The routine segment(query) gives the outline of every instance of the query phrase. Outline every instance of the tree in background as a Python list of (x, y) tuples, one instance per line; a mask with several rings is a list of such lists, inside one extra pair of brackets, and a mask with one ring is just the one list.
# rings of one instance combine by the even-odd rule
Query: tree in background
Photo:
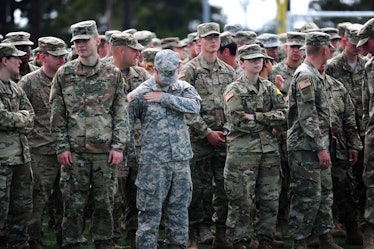
[[(124, 30), (130, 28), (134, 28), (138, 30), (149, 30), (156, 33), (159, 38), (174, 36), (178, 36), (183, 39), (187, 34), (196, 30), (197, 25), (201, 23), (202, 17), (202, 0), (185, 0), (181, 1), (169, 0), (160, 0), (156, 1), (152, 0), (97, 0), (93, 1), (81, 0), (51, 0), (47, 1), (37, 0), (2, 0), (2, 6), (0, 9), (0, 33), (4, 35), (10, 31), (21, 30), (28, 31), (31, 35), (31, 39), (36, 44), (38, 37), (49, 35), (60, 37), (70, 44), (70, 25), (83, 20), (93, 19), (97, 22), (100, 34), (111, 29)], [(211, 6), (211, 20), (220, 23), (222, 28), (227, 18), (221, 14), (221, 8)], [(20, 10), (21, 18), (25, 18), (29, 21), (25, 27), (21, 27), (15, 21), (14, 14), (17, 9)]]

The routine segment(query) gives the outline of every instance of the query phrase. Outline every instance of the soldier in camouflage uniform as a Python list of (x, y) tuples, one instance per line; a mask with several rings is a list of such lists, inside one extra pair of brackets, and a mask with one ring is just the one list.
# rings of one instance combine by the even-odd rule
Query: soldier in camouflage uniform
[[(341, 39), (345, 49), (338, 55), (329, 60), (326, 69), (326, 74), (340, 81), (348, 91), (355, 107), (355, 114), (357, 126), (362, 143), (364, 143), (365, 137), (365, 128), (362, 119), (363, 112), (362, 95), (362, 86), (367, 80), (365, 73), (365, 60), (359, 55), (360, 49), (356, 47), (358, 40), (358, 32), (361, 27), (359, 24), (352, 24), (346, 27), (345, 38)], [(364, 212), (366, 195), (365, 197), (366, 187), (362, 180), (363, 164), (363, 151), (360, 151), (358, 157), (358, 161), (352, 169), (352, 173), (354, 186), (354, 192), (353, 196), (358, 204), (358, 218), (362, 220)], [(357, 220), (355, 219), (345, 225), (351, 227), (357, 227)]]
[(38, 69), (40, 68), (30, 63), (31, 51), (32, 53), (31, 46), (35, 44), (33, 42), (29, 40), (30, 36), (30, 34), (26, 32), (22, 31), (18, 31), (16, 32), (10, 32), (6, 34), (4, 42), (12, 43), (18, 49), (25, 52), (25, 54), (19, 58), (21, 58), (20, 72), (12, 76), (12, 80), (16, 82), (18, 82), (21, 78), (23, 76), (29, 73)]
[[(42, 37), (38, 39), (38, 47), (43, 64), (41, 68), (24, 76), (18, 83), (24, 90), (34, 109), (35, 113), (35, 123), (33, 131), (27, 135), (30, 144), (31, 160), (31, 164), (34, 176), (33, 199), (33, 213), (29, 224), (30, 242), (30, 247), (35, 249), (42, 248), (41, 243), (41, 236), (43, 221), (43, 214), (48, 200), (54, 191), (58, 192), (53, 196), (58, 197), (61, 195), (58, 186), (55, 190), (55, 182), (60, 180), (60, 166), (57, 160), (54, 148), (54, 140), (50, 133), (50, 110), (49, 97), (52, 79), (58, 68), (65, 63), (65, 57), (68, 53), (64, 41), (55, 37)], [(60, 229), (62, 217), (59, 220), (56, 225), (56, 240), (61, 247), (61, 229)], [(57, 205), (62, 211), (62, 203)], [(57, 201), (61, 202), (61, 197)]]
[(90, 191), (93, 203), (92, 226), (91, 232), (96, 248), (113, 248), (112, 244), (113, 228), (112, 205), (117, 187), (117, 166), (123, 159), (124, 150), (129, 138), (127, 105), (124, 90), (124, 86), (120, 70), (113, 65), (100, 61), (97, 51), (99, 40), (95, 21), (89, 20), (71, 25), (72, 39), (79, 55), (78, 59), (67, 63), (58, 70), (53, 80), (50, 97), (51, 107), (51, 130), (55, 138), (58, 163), (62, 164), (60, 185), (64, 204), (64, 216), (62, 224), (63, 248), (79, 248), (82, 242), (83, 222), (83, 213)]
[[(374, 64), (372, 57), (366, 65), (365, 65), (367, 77), (367, 81), (364, 82), (362, 95), (363, 101), (363, 121), (366, 132), (364, 150), (364, 161), (363, 180), (367, 188), (366, 195), (366, 203), (363, 228), (364, 232), (363, 237), (363, 249), (374, 249), (374, 152), (373, 148), (374, 126), (373, 108)], [(359, 47), (363, 46), (363, 49), (367, 50), (369, 53), (374, 54), (374, 18), (372, 18), (363, 25), (358, 34), (360, 39), (357, 45)]]
[[(294, 73), (303, 60), (303, 56), (299, 48), (304, 45), (305, 39), (305, 33), (299, 32), (287, 32), (286, 37), (285, 49), (286, 53), (286, 58), (273, 66), (273, 70), (269, 78), (269, 80), (279, 86), (281, 85), (280, 89), (287, 102), (288, 98), (288, 92)], [(288, 163), (287, 148), (287, 123), (285, 123), (279, 130), (277, 134), (281, 154), (282, 176), (282, 185), (278, 216), (276, 236), (275, 238), (280, 241), (283, 241), (283, 228), (287, 226), (288, 222), (290, 194), (289, 187), (290, 182), (289, 177), (290, 171)]]
[[(118, 179), (119, 183), (119, 188), (116, 194), (116, 198), (114, 206), (114, 236), (115, 240), (120, 240), (120, 231), (121, 209), (123, 209), (124, 221), (127, 233), (127, 236), (130, 241), (130, 245), (135, 249), (135, 235), (137, 228), (137, 217), (138, 211), (136, 207), (136, 190), (135, 181), (137, 174), (137, 164), (126, 164), (124, 162), (119, 165)], [(112, 63), (120, 69), (121, 71), (124, 82), (125, 93), (131, 92), (143, 82), (151, 77), (145, 69), (136, 65), (138, 56), (143, 48), (143, 46), (139, 44), (132, 34), (120, 32), (120, 33), (113, 34), (109, 42), (112, 56)], [(140, 135), (141, 125), (138, 119), (135, 123), (135, 144), (137, 154), (140, 150)], [(125, 204), (121, 205), (125, 197)]]
[(25, 53), (16, 49), (14, 45), (10, 44), (0, 44), (0, 183), (0, 248), (5, 249), (28, 249), (28, 223), (32, 210), (32, 172), (30, 162), (31, 162), (28, 141), (25, 135), (32, 130), (33, 126), (34, 111), (26, 95), (22, 89), (11, 80), (11, 76), (19, 73), (19, 68), (21, 61), (19, 57), (24, 55)]
[(320, 249), (342, 249), (333, 240), (330, 231), (333, 227), (332, 212), (333, 195), (332, 194), (331, 163), (329, 152), (331, 133), (331, 126), (329, 105), (323, 77), (318, 70), (325, 64), (330, 56), (330, 35), (320, 32), (311, 32), (306, 34), (306, 59), (297, 69), (290, 85), (287, 120), (289, 129), (287, 133), (287, 144), (290, 172), (290, 186), (292, 193), (291, 199), (288, 231), (294, 240), (293, 249), (307, 249), (306, 240), (312, 234), (318, 235), (320, 240)]
[(223, 60), (226, 63), (233, 67), (238, 75), (242, 75), (241, 74), (243, 70), (239, 64), (236, 57), (237, 53), (237, 45), (234, 39), (230, 33), (226, 31), (220, 34), (220, 39), (221, 43), (220, 44), (220, 48), (217, 54), (219, 59)]
[[(165, 217), (166, 245), (173, 249), (182, 249), (187, 247), (188, 239), (188, 208), (192, 194), (192, 185), (189, 162), (192, 157), (192, 151), (187, 128), (184, 118), (185, 113), (199, 113), (201, 100), (196, 90), (188, 83), (177, 79), (180, 56), (176, 53), (168, 49), (158, 52), (155, 58), (155, 75), (128, 94), (130, 122), (140, 119), (142, 126), (141, 148), (140, 150), (138, 175), (136, 181), (137, 188), (138, 227), (136, 234), (136, 248), (143, 249), (156, 249), (160, 222), (163, 206)], [(128, 163), (136, 163), (135, 145), (133, 135), (129, 146)], [(134, 131), (132, 128), (132, 136)]]
[(274, 237), (281, 182), (280, 173), (281, 169), (279, 149), (277, 139), (273, 132), (274, 128), (285, 123), (286, 106), (282, 93), (270, 81), (260, 78), (258, 73), (262, 70), (264, 55), (259, 44), (241, 46), (238, 51), (238, 58), (244, 74), (227, 87), (224, 94), (225, 102), (225, 113), (229, 123), (230, 131), (227, 137), (227, 157), (224, 172), (225, 189), (229, 199), (229, 209), (226, 223), (227, 227), (227, 239), (233, 244), (233, 249), (246, 249), (244, 243), (248, 233), (250, 218), (250, 209), (255, 199), (256, 205), (256, 217), (254, 223), (254, 240), (259, 240), (259, 249), (271, 248), (271, 243)]
[(228, 207), (228, 200), (224, 188), (223, 171), (226, 158), (225, 137), (227, 129), (223, 126), (226, 122), (223, 109), (223, 94), (225, 87), (236, 79), (236, 74), (233, 68), (218, 58), (217, 54), (220, 44), (220, 31), (219, 24), (215, 23), (204, 23), (199, 25), (197, 29), (198, 35), (197, 42), (201, 43), (201, 51), (199, 55), (187, 63), (181, 70), (178, 78), (188, 82), (194, 86), (199, 93), (202, 99), (202, 106), (199, 114), (187, 116), (194, 157), (191, 161), (191, 167), (193, 183), (193, 198), (189, 209), (190, 223), (190, 239), (193, 245), (191, 248), (197, 248), (197, 238), (196, 234), (197, 230), (204, 220), (203, 193), (204, 189), (213, 182), (213, 188), (214, 194), (212, 202), (215, 213), (213, 217), (216, 228), (216, 233), (213, 248), (230, 248), (225, 238), (226, 228), (226, 222)]
[(351, 167), (355, 167), (358, 159), (358, 153), (362, 148), (362, 144), (358, 132), (355, 114), (355, 108), (348, 92), (342, 83), (328, 75), (325, 75), (325, 84), (330, 106), (330, 111), (332, 127), (332, 138), (331, 155), (332, 167), (331, 171), (333, 183), (334, 204), (336, 207), (341, 222), (344, 222), (346, 231), (346, 244), (351, 245), (362, 245), (362, 235), (358, 226), (357, 220), (358, 214), (358, 209), (352, 195), (351, 175), (352, 175)]

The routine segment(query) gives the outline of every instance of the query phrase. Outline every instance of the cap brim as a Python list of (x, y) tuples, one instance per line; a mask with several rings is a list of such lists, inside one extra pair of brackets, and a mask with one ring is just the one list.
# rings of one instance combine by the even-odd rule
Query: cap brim
[(26, 52), (25, 52), (18, 50), (17, 51), (10, 55), (13, 56), (18, 57), (26, 55)]
[(74, 42), (76, 40), (88, 40), (92, 38), (94, 36), (90, 35), (77, 35), (73, 37), (72, 36), (71, 42)]
[(363, 46), (369, 39), (369, 37), (364, 38), (360, 39), (356, 46), (357, 47)]
[(59, 50), (51, 51), (47, 51), (48, 53), (54, 56), (60, 56), (65, 55), (69, 53), (66, 49), (61, 49)]
[(246, 55), (239, 58), (244, 59), (251, 59), (260, 58), (264, 58), (266, 57), (262, 54), (252, 54), (250, 55)]
[(139, 42), (136, 46), (128, 45), (127, 46), (132, 48), (136, 50), (143, 50), (144, 48)]
[(300, 46), (300, 47), (304, 45), (304, 43), (292, 42), (288, 42), (290, 43), (285, 43), (285, 45), (292, 46)]
[(16, 46), (31, 46), (35, 44), (31, 41), (16, 41), (12, 42), (9, 42)]
[(220, 33), (216, 31), (210, 31), (204, 34), (205, 35), (200, 35), (200, 37), (205, 37), (209, 35), (214, 34), (220, 35)]

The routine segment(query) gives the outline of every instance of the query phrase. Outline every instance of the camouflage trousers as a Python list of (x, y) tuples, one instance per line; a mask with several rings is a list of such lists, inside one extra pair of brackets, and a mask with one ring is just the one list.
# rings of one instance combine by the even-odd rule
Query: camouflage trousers
[(366, 192), (366, 202), (364, 214), (364, 219), (365, 225), (369, 225), (374, 227), (374, 153), (373, 144), (374, 136), (373, 132), (367, 132), (365, 139), (364, 156), (363, 181), (365, 184), (367, 189)]
[(248, 237), (248, 231), (250, 223), (250, 210), (254, 199), (256, 208), (254, 223), (254, 234), (257, 239), (262, 240), (272, 241), (274, 236), (277, 218), (281, 182), (280, 173), (280, 157), (278, 151), (266, 153), (253, 153), (246, 151), (231, 151), (229, 146), (224, 173), (225, 188), (229, 201), (228, 208), (228, 215), (226, 223), (227, 229), (227, 240), (233, 243), (236, 243)]
[(352, 195), (353, 191), (352, 182), (353, 181), (352, 176), (351, 166), (347, 160), (336, 159), (332, 163), (332, 167), (331, 171), (333, 184), (333, 198), (334, 196), (333, 210), (334, 216), (338, 217), (342, 223), (348, 226), (357, 225), (359, 215), (357, 206)]
[[(33, 208), (31, 217), (29, 225), (29, 230), (30, 240), (40, 241), (43, 224), (43, 215), (48, 201), (54, 192), (56, 192), (54, 196), (55, 200), (51, 200), (55, 205), (59, 205), (56, 208), (61, 211), (62, 207), (61, 193), (58, 185), (56, 186), (55, 182), (60, 180), (60, 166), (58, 162), (55, 154), (49, 155), (31, 154), (31, 165), (33, 173), (34, 178), (33, 191)], [(57, 221), (55, 227), (58, 231), (55, 232), (61, 232), (61, 225), (62, 217), (60, 212), (56, 212), (60, 214), (56, 215)]]
[(117, 167), (108, 165), (108, 154), (103, 154), (81, 153), (82, 154), (73, 153), (73, 166), (69, 169), (62, 166), (60, 185), (64, 207), (62, 226), (63, 246), (82, 243), (82, 235), (84, 228), (84, 210), (88, 201), (91, 192), (92, 207), (93, 209), (91, 220), (91, 230), (93, 241), (111, 240), (113, 235), (113, 226), (112, 207), (114, 200), (114, 196), (117, 189)]
[(193, 184), (192, 200), (189, 209), (189, 213), (190, 225), (193, 226), (202, 222), (210, 224), (212, 220), (216, 226), (224, 227), (227, 217), (228, 205), (228, 201), (224, 186), (223, 172), (226, 158), (226, 150), (225, 146), (219, 148), (215, 148), (209, 144), (204, 140), (200, 140), (199, 144), (196, 142), (192, 143), (192, 146), (194, 154), (194, 158), (190, 160), (190, 164)]
[(159, 228), (162, 212), (164, 212), (165, 222), (165, 226), (166, 244), (171, 245), (178, 245), (182, 248), (186, 248), (188, 241), (188, 207), (190, 203), (192, 195), (192, 186), (189, 161), (183, 161), (179, 162), (174, 162), (154, 164), (140, 164), (138, 170), (138, 176), (136, 180), (137, 192), (137, 207), (139, 211), (138, 216), (138, 229), (136, 233), (136, 248), (156, 249), (159, 232)]
[(28, 231), (28, 223), (32, 210), (32, 191), (33, 177), (30, 163), (25, 164), (8, 166), (9, 165), (0, 165), (0, 237), (7, 237), (8, 243), (8, 248), (20, 248), (29, 240)]
[(289, 223), (288, 230), (289, 234), (293, 239), (298, 240), (304, 239), (308, 237), (312, 234), (318, 235), (325, 234), (333, 228), (332, 210), (333, 198), (333, 188), (331, 174), (331, 167), (325, 170), (320, 170), (317, 152), (307, 151), (289, 151), (290, 180), (291, 198)]

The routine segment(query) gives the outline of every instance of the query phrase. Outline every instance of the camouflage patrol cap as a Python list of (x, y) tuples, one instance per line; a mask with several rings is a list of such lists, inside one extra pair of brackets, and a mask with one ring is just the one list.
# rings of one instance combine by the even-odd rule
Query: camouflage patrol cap
[(131, 29), (127, 29), (122, 32), (133, 34), (138, 31), (134, 28), (129, 28)]
[(343, 23), (339, 23), (337, 26), (339, 36), (340, 35), (344, 35), (346, 31), (347, 26), (348, 26), (353, 23), (347, 22), (341, 22)]
[(300, 32), (307, 32), (307, 31), (312, 29), (317, 30), (319, 30), (318, 24), (317, 26), (314, 22), (311, 22), (303, 24), (300, 28)]
[(38, 50), (41, 52), (47, 53), (52, 55), (55, 56), (60, 56), (65, 55), (69, 53), (66, 49), (66, 45), (65, 42), (61, 39), (55, 37), (49, 36), (45, 37), (42, 37), (38, 39)]
[(287, 33), (282, 33), (278, 35), (279, 41), (283, 44), (285, 44), (287, 41)]
[(331, 47), (333, 47), (333, 46), (330, 42), (330, 35), (322, 32), (308, 32), (310, 33), (306, 33), (305, 41), (306, 45), (313, 46), (320, 46), (327, 45)]
[(305, 33), (301, 32), (294, 32), (290, 31), (292, 32), (287, 32), (287, 36), (286, 45), (291, 46), (303, 46), (305, 43)]
[(121, 31), (117, 30), (107, 30), (105, 33), (106, 41), (109, 43), (111, 36), (116, 33), (121, 33)]
[(151, 46), (155, 48), (160, 48), (161, 50), (161, 40), (158, 38), (152, 38), (151, 45)]
[(119, 32), (121, 33), (116, 33), (112, 35), (110, 40), (109, 42), (110, 46), (122, 46), (124, 45), (132, 48), (137, 50), (141, 50), (145, 48), (140, 44), (138, 42), (132, 34), (123, 32)]
[(25, 55), (26, 53), (17, 49), (14, 44), (8, 43), (0, 43), (0, 58), (11, 56), (18, 57)]
[(224, 31), (230, 32), (229, 33), (233, 36), (235, 36), (237, 32), (242, 31), (240, 30), (244, 30), (243, 29), (241, 24), (226, 24), (224, 27)]
[(191, 32), (193, 33), (189, 33), (187, 36), (187, 40), (188, 39), (187, 43), (190, 44), (196, 41), (197, 33), (198, 32)]
[(238, 58), (242, 60), (248, 59), (263, 58), (265, 57), (263, 53), (261, 51), (261, 47), (257, 44), (249, 44), (251, 45), (247, 45), (241, 46), (238, 50)]
[(358, 34), (360, 39), (358, 43), (357, 42), (357, 47), (363, 46), (370, 38), (374, 38), (374, 18), (372, 18), (366, 22), (360, 30)]
[(327, 28), (322, 28), (321, 31), (330, 35), (330, 39), (332, 40), (337, 39), (341, 39), (340, 34), (339, 36), (338, 30), (337, 28), (329, 27), (325, 27)]
[(154, 62), (156, 54), (161, 50), (157, 48), (145, 48), (142, 52), (143, 61), (148, 62)]
[(169, 37), (161, 40), (161, 45), (162, 49), (170, 49), (175, 47), (180, 48), (186, 46), (186, 44), (180, 41), (178, 37)]
[(224, 47), (234, 42), (234, 39), (230, 32), (226, 31), (225, 31), (221, 33), (220, 36), (221, 43), (220, 44), (221, 47)]
[(180, 58), (179, 54), (169, 49), (164, 49), (156, 53), (155, 60), (155, 66), (156, 70), (161, 82), (168, 84), (171, 84), (177, 81), (178, 75), (178, 69), (180, 62)]
[(143, 31), (138, 31), (134, 33), (134, 36), (137, 41), (144, 47), (149, 47), (151, 44), (153, 36), (153, 33), (151, 31), (145, 30), (141, 30)]
[(240, 31), (238, 32), (237, 32), (234, 38), (234, 39), (237, 44), (243, 44), (248, 45), (253, 44), (255, 43), (257, 38), (257, 34), (255, 32), (251, 31)]
[(90, 39), (96, 35), (98, 35), (98, 33), (96, 23), (94, 20), (86, 20), (88, 21), (84, 21), (73, 24), (70, 28), (71, 29), (72, 37), (71, 42), (75, 42), (74, 41), (79, 39), (86, 40)]
[(31, 35), (27, 32), (23, 31), (18, 31), (16, 32), (11, 32), (7, 33), (5, 37), (7, 42), (11, 43), (16, 46), (31, 46), (34, 44), (33, 42), (29, 40), (30, 36)]
[(265, 33), (264, 33), (257, 37), (257, 38), (263, 45), (265, 48), (269, 48), (278, 47), (281, 45), (279, 41), (278, 35), (277, 34)]
[(347, 26), (345, 33), (345, 37), (348, 42), (356, 46), (359, 41), (359, 34), (358, 36), (360, 29), (364, 26), (361, 24), (355, 23), (357, 24), (351, 24)]
[(220, 27), (218, 23), (212, 22), (208, 22), (210, 23), (203, 23), (197, 26), (197, 36), (202, 38), (209, 35), (214, 34), (220, 35)]

